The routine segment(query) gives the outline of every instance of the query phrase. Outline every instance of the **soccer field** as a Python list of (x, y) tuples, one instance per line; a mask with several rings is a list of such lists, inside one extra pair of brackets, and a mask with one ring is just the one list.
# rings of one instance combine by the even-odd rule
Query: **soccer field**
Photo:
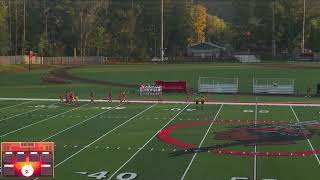
[(250, 104), (243, 104), (239, 103), (198, 105), (191, 103), (125, 103), (121, 104), (117, 102), (109, 103), (99, 102), (95, 104), (89, 104), (82, 102), (80, 107), (76, 107), (58, 103), (54, 101), (12, 101), (0, 100), (0, 134), (1, 142), (9, 141), (50, 141), (55, 142), (55, 179), (61, 180), (120, 179), (165, 180), (185, 179), (190, 180), (234, 180), (238, 179), (275, 180), (312, 180), (319, 179), (320, 160), (318, 156), (320, 147), (320, 121), (313, 121), (319, 119), (320, 106), (313, 104), (288, 105), (254, 103)]

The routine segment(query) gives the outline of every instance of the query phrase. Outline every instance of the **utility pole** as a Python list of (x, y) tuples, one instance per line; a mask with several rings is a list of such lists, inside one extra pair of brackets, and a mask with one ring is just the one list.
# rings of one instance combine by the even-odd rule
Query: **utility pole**
[(83, 60), (83, 13), (82, 0), (80, 0), (80, 52), (81, 60)]
[(44, 10), (45, 26), (45, 33), (47, 37), (48, 35), (48, 13), (47, 0), (44, 0), (43, 4), (44, 2), (43, 6)]
[(134, 6), (134, 0), (131, 0), (131, 8), (133, 12)]
[(302, 47), (302, 53), (304, 53), (305, 45), (305, 27), (306, 13), (306, 0), (304, 0), (303, 11), (303, 23), (302, 38), (302, 44), (301, 49)]
[(26, 38), (26, 0), (23, 0), (23, 32), (22, 47), (22, 51), (21, 55), (24, 56), (25, 54)]
[(164, 61), (164, 41), (163, 43), (164, 39), (164, 14), (163, 16), (164, 10), (164, 4), (163, 0), (161, 0), (161, 53), (160, 51), (161, 55), (161, 61)]
[(17, 54), (18, 44), (17, 46), (18, 42), (17, 44), (18, 40), (18, 0), (15, 1), (15, 7), (16, 5), (15, 10), (15, 63), (17, 63)]
[(12, 55), (12, 26), (11, 11), (11, 0), (8, 0), (8, 11), (9, 25), (9, 41), (10, 55)]
[(276, 29), (275, 14), (275, 0), (273, 0), (272, 3), (272, 55), (275, 59), (276, 55)]

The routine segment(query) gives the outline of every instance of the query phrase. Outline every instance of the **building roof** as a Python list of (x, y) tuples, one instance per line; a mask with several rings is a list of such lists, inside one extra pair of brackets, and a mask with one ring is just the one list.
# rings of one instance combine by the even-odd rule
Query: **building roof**
[(224, 47), (222, 47), (218, 45), (214, 44), (210, 42), (202, 42), (200, 43), (193, 43), (187, 48), (190, 50), (208, 50), (217, 49), (226, 50), (226, 48)]

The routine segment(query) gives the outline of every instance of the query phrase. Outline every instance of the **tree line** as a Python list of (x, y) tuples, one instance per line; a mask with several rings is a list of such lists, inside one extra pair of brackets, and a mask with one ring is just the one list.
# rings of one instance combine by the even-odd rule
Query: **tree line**
[[(31, 50), (42, 56), (91, 56), (128, 57), (132, 59), (145, 59), (149, 57), (160, 56), (161, 8), (161, 0), (33, 0), (0, 0), (0, 55), (7, 55), (24, 54)], [(303, 0), (180, 0), (164, 0), (164, 39), (165, 55), (172, 57), (184, 56), (188, 46), (192, 43), (209, 41), (236, 51), (244, 51), (265, 52), (271, 54), (272, 46), (272, 36), (275, 40), (277, 52), (296, 53), (301, 48), (303, 13)], [(306, 0), (306, 20), (305, 37), (306, 47), (316, 51), (320, 51), (320, 0)], [(222, 14), (232, 14), (231, 19)]]

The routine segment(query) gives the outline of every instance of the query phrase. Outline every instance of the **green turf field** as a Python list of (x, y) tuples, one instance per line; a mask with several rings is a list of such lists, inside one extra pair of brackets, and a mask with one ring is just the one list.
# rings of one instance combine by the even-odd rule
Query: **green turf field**
[[(310, 105), (302, 106), (249, 105), (240, 104), (234, 105), (220, 104), (204, 105), (168, 103), (107, 103), (87, 104), (83, 101), (80, 107), (71, 106), (55, 102), (35, 101), (0, 101), (0, 141), (55, 141), (55, 179), (62, 180), (117, 179), (170, 180), (180, 179), (193, 180), (217, 180), (246, 179), (307, 180), (315, 180), (320, 178), (319, 168), (320, 164), (319, 157), (315, 154), (320, 148), (320, 122), (310, 120), (319, 120), (320, 107)], [(177, 142), (188, 144), (191, 148), (186, 148)], [(233, 154), (239, 152), (249, 154)], [(167, 133), (170, 128), (174, 129)]]
[[(134, 84), (145, 83), (153, 83), (157, 80), (186, 80), (189, 88), (198, 89), (197, 84), (199, 76), (203, 76), (224, 77), (228, 78), (233, 77), (239, 77), (239, 90), (241, 94), (235, 98), (233, 95), (209, 95), (209, 100), (214, 101), (254, 101), (256, 97), (252, 96), (252, 78), (288, 78), (296, 80), (296, 86), (295, 90), (301, 96), (259, 96), (260, 101), (319, 101), (319, 98), (304, 98), (303, 94), (306, 94), (307, 87), (311, 87), (314, 94), (316, 91), (316, 84), (320, 82), (319, 75), (318, 77), (320, 67), (318, 63), (312, 64), (256, 64), (222, 63), (215, 63), (213, 64), (146, 64), (112, 65), (95, 65), (81, 66), (70, 71), (73, 75), (89, 79), (98, 80), (108, 80), (113, 82)], [(67, 90), (71, 90), (80, 95), (80, 99), (85, 99), (89, 97), (89, 93), (93, 91), (98, 99), (105, 98), (110, 90), (115, 98), (121, 90), (127, 92), (129, 99), (141, 98), (137, 93), (138, 89), (129, 89), (113, 86), (83, 83), (76, 81), (70, 81), (70, 84), (51, 84), (42, 82), (41, 77), (48, 74), (49, 71), (55, 68), (59, 68), (59, 66), (35, 66), (31, 72), (28, 72), (26, 66), (0, 66), (0, 81), (1, 85), (0, 92), (0, 97), (43, 98), (57, 98)], [(163, 99), (173, 99), (180, 100), (185, 99), (185, 93), (165, 93)], [(196, 98), (192, 94), (190, 98)], [(141, 97), (144, 98), (155, 98), (153, 97)]]

